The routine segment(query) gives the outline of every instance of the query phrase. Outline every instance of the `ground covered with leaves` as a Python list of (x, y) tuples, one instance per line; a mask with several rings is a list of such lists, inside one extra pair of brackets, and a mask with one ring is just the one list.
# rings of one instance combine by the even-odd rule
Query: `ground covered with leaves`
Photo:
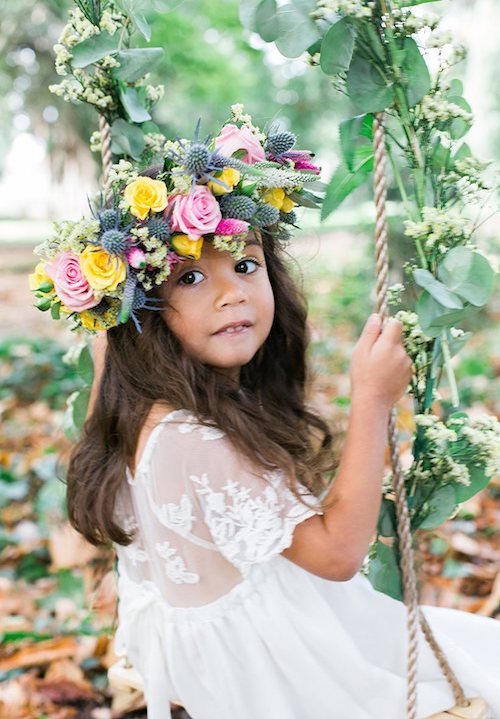
[[(117, 661), (113, 641), (116, 618), (116, 593), (112, 554), (88, 545), (68, 524), (65, 507), (64, 461), (72, 442), (65, 434), (66, 398), (84, 383), (65, 356), (72, 339), (62, 327), (54, 333), (50, 319), (28, 310), (31, 303), (23, 272), (29, 269), (30, 256), (19, 256), (2, 288), (7, 305), (28, 308), (21, 336), (8, 316), (0, 334), (0, 690), (0, 718), (69, 719), (109, 719), (113, 717), (146, 717), (141, 693), (120, 694), (111, 692), (106, 671)], [(500, 619), (500, 478), (493, 478), (488, 488), (460, 507), (458, 515), (436, 530), (419, 532), (418, 565), (421, 603), (456, 608)], [(372, 286), (373, 267), (335, 269), (335, 253), (330, 254), (330, 264), (322, 258), (311, 264), (305, 284), (310, 300), (313, 363), (315, 376), (315, 401), (328, 417), (345, 427), (349, 410), (349, 356), (374, 301), (367, 288)], [(498, 311), (493, 305), (483, 317), (473, 343), (462, 352), (455, 368), (466, 412), (500, 415), (500, 358), (497, 333)], [(413, 427), (410, 397), (398, 404), (402, 459), (409, 460)], [(186, 719), (187, 715), (178, 708), (175, 719)]]

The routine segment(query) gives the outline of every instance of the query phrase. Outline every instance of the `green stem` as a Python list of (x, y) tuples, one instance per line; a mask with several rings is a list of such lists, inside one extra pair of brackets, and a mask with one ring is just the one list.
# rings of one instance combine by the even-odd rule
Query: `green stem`
[(446, 329), (443, 329), (441, 333), (441, 341), (443, 358), (451, 393), (451, 400), (454, 408), (458, 408), (460, 403), (457, 385), (455, 377), (451, 363), (451, 359), (447, 337), (446, 333)]
[(386, 151), (390, 161), (393, 172), (400, 194), (406, 212), (409, 217), (413, 216), (412, 215), (412, 211), (405, 188), (402, 180), (400, 171), (397, 165), (391, 149), (387, 143), (386, 147)]

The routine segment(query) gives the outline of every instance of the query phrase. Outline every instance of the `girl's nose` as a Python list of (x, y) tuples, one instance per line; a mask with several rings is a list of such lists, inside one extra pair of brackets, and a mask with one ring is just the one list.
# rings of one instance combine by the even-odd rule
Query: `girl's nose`
[(235, 273), (233, 271), (233, 277), (229, 276), (221, 277), (217, 279), (216, 303), (217, 307), (223, 307), (227, 305), (238, 304), (242, 302), (246, 302), (248, 298), (245, 286)]

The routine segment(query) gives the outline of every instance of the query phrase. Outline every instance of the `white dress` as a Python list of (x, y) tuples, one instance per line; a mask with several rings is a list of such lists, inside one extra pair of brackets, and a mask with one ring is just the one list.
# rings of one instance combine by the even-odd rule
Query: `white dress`
[[(279, 554), (291, 544), (294, 526), (319, 511), (305, 507), (289, 491), (280, 472), (259, 472), (236, 451), (222, 431), (202, 425), (184, 409), (171, 412), (150, 433), (134, 478), (129, 469), (114, 511), (126, 528), (139, 527), (138, 538), (128, 548), (117, 544), (118, 622), (115, 645), (118, 655), (125, 654), (143, 679), (149, 719), (170, 719), (170, 700), (179, 699), (193, 719), (400, 719), (406, 715), (406, 610), (403, 604), (375, 590), (362, 573), (345, 582), (328, 581), (312, 574)], [(483, 697), (490, 705), (492, 719), (500, 719), (500, 621), (457, 610), (424, 606), (424, 612), (467, 695)], [(419, 635), (418, 719), (454, 705), (452, 694), (425, 639)], [(309, 494), (308, 503), (318, 502)]]

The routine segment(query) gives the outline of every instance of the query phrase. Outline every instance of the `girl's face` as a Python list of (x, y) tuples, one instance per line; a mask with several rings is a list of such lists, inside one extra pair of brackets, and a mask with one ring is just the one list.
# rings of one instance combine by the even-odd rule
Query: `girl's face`
[(267, 271), (262, 246), (254, 236), (248, 236), (243, 258), (235, 261), (229, 252), (215, 249), (209, 240), (204, 242), (200, 260), (187, 259), (175, 266), (167, 281), (162, 287), (162, 295), (170, 305), (161, 312), (164, 321), (181, 343), (187, 353), (238, 381), (240, 368), (251, 360), (269, 335), (274, 317), (274, 298)]

